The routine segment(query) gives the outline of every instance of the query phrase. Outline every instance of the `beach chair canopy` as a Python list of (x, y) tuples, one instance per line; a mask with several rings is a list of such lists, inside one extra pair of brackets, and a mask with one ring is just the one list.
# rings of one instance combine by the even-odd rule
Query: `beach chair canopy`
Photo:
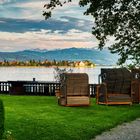
[(126, 94), (126, 93), (130, 94), (131, 86), (131, 73), (128, 69), (124, 68), (114, 68), (112, 69), (101, 69), (101, 75), (100, 75), (102, 83), (106, 83), (107, 87), (107, 91), (110, 93), (121, 93)]

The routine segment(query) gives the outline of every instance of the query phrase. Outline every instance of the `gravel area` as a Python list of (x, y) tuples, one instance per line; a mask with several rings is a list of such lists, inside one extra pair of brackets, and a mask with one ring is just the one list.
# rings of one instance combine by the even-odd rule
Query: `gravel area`
[(104, 132), (100, 135), (98, 137), (97, 135), (95, 139), (92, 140), (140, 140), (140, 118), (138, 119), (136, 119), (136, 120), (129, 123), (123, 123), (122, 125), (118, 125), (118, 126), (110, 130), (111, 131)]

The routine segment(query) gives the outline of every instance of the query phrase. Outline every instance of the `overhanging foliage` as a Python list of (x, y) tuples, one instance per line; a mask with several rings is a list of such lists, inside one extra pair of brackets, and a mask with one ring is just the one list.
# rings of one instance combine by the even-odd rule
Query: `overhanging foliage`
[[(82, 6), (86, 6), (88, 7), (84, 14), (87, 15), (92, 15), (95, 22), (95, 24), (92, 29), (92, 33), (99, 41), (99, 48), (101, 49), (105, 46), (108, 39), (112, 36), (115, 38), (115, 43), (108, 47), (112, 53), (118, 53), (120, 57), (119, 61), (118, 59), (118, 64), (124, 64), (127, 60), (131, 60), (133, 64), (133, 65), (138, 66), (140, 67), (140, 15), (140, 1), (136, 0), (79, 0), (79, 5)], [(53, 9), (54, 9), (58, 6), (62, 6), (67, 3), (71, 2), (73, 0), (50, 0), (50, 2), (44, 6), (47, 10), (48, 11), (44, 11), (43, 15), (44, 15), (46, 19), (50, 17), (51, 17), (51, 13)]]

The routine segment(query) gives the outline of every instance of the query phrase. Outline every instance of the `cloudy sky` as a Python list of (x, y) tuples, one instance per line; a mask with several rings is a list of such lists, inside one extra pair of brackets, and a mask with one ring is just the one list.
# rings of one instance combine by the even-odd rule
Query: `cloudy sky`
[(0, 51), (16, 51), (28, 49), (37, 49), (35, 48), (44, 49), (48, 49), (48, 50), (52, 49), (76, 47), (92, 48), (97, 46), (98, 43), (94, 36), (91, 34), (91, 30), (93, 23), (91, 17), (84, 16), (83, 13), (86, 9), (78, 6), (78, 0), (74, 0), (73, 3), (66, 5), (62, 7), (58, 7), (53, 13), (52, 18), (46, 21), (42, 15), (43, 11), (43, 5), (49, 0), (0, 0)]

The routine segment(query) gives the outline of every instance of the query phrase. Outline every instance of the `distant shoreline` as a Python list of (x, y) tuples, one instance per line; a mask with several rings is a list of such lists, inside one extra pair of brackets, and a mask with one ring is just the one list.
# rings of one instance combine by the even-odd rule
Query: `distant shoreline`
[(118, 65), (95, 65), (94, 67), (88, 66), (75, 66), (77, 67), (69, 66), (0, 66), (0, 68), (5, 67), (10, 67), (8, 68), (13, 67), (14, 67), (17, 68), (15, 67), (20, 68), (43, 68), (41, 67), (48, 68), (57, 68), (55, 67), (64, 68), (89, 68), (102, 67), (118, 67)]

